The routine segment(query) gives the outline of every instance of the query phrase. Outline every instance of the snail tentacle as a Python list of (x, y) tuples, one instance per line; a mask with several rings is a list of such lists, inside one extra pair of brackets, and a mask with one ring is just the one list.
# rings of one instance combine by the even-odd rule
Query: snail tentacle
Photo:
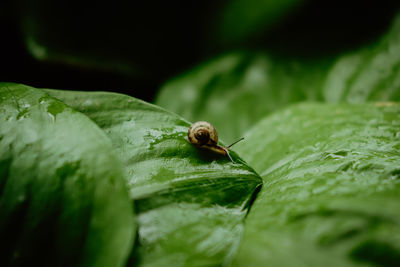
[(237, 143), (245, 139), (243, 138), (245, 137), (242, 137), (230, 145), (226, 147), (228, 149)]

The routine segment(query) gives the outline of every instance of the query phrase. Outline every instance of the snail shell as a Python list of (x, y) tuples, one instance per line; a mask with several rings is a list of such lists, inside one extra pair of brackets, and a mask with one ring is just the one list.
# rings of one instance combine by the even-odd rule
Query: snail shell
[(199, 121), (191, 125), (188, 130), (188, 138), (189, 142), (197, 147), (202, 149), (206, 149), (222, 155), (227, 155), (233, 164), (234, 162), (229, 153), (228, 150), (231, 146), (244, 139), (242, 138), (238, 140), (229, 146), (225, 147), (218, 145), (218, 134), (214, 126), (208, 122), (203, 121)]
[(226, 149), (218, 145), (218, 134), (214, 126), (208, 122), (203, 121), (199, 121), (191, 125), (188, 131), (188, 138), (189, 142), (197, 147), (204, 149), (210, 150), (219, 154), (227, 155)]

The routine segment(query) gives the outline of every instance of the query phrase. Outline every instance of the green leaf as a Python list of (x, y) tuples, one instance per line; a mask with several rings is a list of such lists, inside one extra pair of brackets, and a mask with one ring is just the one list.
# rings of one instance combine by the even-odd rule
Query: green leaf
[(400, 262), (400, 131), (400, 104), (388, 103), (372, 104), (304, 104), (290, 107), (267, 117), (250, 130), (246, 137), (247, 143), (238, 144), (237, 149), (261, 175), (264, 181), (264, 185), (247, 218), (243, 239), (233, 266), (324, 266), (328, 261), (330, 266), (357, 266), (363, 264), (382, 266), (398, 266)]
[(400, 17), (397, 17), (389, 31), (383, 36), (372, 44), (350, 52), (324, 58), (285, 56), (275, 54), (238, 52), (225, 55), (204, 64), (168, 82), (161, 90), (156, 103), (191, 120), (210, 120), (221, 132), (221, 136), (228, 141), (232, 141), (238, 138), (259, 120), (269, 113), (296, 102), (307, 101), (340, 102), (354, 102), (400, 100)]
[(231, 257), (230, 253), (239, 240), (243, 220), (256, 192), (261, 183), (261, 178), (232, 151), (232, 156), (236, 164), (231, 163), (229, 158), (198, 150), (186, 140), (187, 131), (190, 124), (178, 116), (161, 108), (124, 95), (109, 93), (91, 93), (48, 90), (50, 94), (87, 115), (107, 133), (127, 170), (130, 195), (135, 203), (139, 228), (138, 246), (132, 256), (131, 263), (143, 266), (181, 266), (220, 265), (225, 259)]
[(324, 80), (324, 71), (330, 63), (312, 62), (300, 62), (276, 59), (260, 53), (232, 53), (217, 59), (196, 70), (166, 84), (161, 90), (156, 103), (183, 116), (192, 120), (209, 120), (219, 131), (222, 138), (231, 142), (238, 138), (261, 118), (266, 114), (290, 103), (297, 102), (307, 99), (312, 100), (320, 99), (319, 92), (315, 89), (320, 87)]
[(127, 193), (122, 165), (112, 150), (111, 142), (103, 132), (85, 116), (73, 110), (58, 100), (54, 99), (41, 90), (22, 85), (7, 83), (0, 83), (0, 255), (0, 266), (24, 266), (28, 265), (47, 266), (124, 266), (134, 241), (134, 225), (132, 206)]

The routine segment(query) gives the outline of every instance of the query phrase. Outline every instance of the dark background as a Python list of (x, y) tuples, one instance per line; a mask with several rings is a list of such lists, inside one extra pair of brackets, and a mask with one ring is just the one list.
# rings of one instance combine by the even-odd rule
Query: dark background
[[(125, 93), (151, 102), (158, 90), (164, 82), (210, 58), (232, 50), (260, 50), (282, 57), (331, 57), (369, 43), (379, 37), (389, 26), (400, 5), (399, 1), (392, 0), (380, 1), (327, 1), (313, 0), (301, 2), (273, 25), (266, 25), (263, 30), (250, 35), (244, 39), (221, 43), (214, 31), (224, 9), (229, 1), (208, 1), (188, 3), (188, 1), (145, 1), (141, 2), (117, 1), (104, 4), (93, 1), (76, 1), (21, 0), (0, 2), (0, 81), (21, 83), (41, 88), (93, 91), (111, 91)], [(45, 60), (35, 59), (27, 50), (26, 37), (29, 33), (38, 38), (44, 46), (60, 53), (83, 58), (81, 63), (73, 63), (50, 58)], [(115, 60), (128, 68), (107, 68), (107, 63)], [(98, 58), (102, 62), (100, 65), (93, 64)], [(89, 64), (81, 64), (87, 60), (92, 62)]]

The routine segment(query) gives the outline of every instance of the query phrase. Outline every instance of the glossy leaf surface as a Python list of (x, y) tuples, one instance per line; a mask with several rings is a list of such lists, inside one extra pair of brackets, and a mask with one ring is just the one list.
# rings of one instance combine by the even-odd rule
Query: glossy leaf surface
[(236, 245), (242, 228), (242, 221), (253, 198), (257, 187), (261, 185), (261, 178), (232, 151), (232, 155), (236, 164), (231, 163), (228, 158), (204, 151), (200, 151), (186, 140), (187, 131), (190, 124), (178, 116), (163, 109), (128, 96), (110, 93), (91, 93), (48, 90), (48, 92), (89, 117), (105, 131), (112, 141), (113, 145), (127, 169), (130, 195), (134, 201), (138, 217), (139, 231), (138, 248), (132, 253), (131, 265), (137, 263), (141, 266), (177, 266), (218, 265), (231, 256), (232, 247)]
[(246, 134), (247, 143), (238, 144), (237, 150), (261, 175), (264, 181), (264, 185), (246, 220), (245, 230), (241, 245), (233, 266), (320, 266), (324, 265), (333, 266), (396, 266), (400, 264), (400, 181), (399, 177), (400, 155), (400, 105), (388, 102), (373, 104), (304, 104), (291, 107), (267, 117)]
[(107, 137), (91, 120), (40, 90), (27, 86), (1, 82), (0, 87), (0, 240), (1, 251), (0, 266), (24, 266), (28, 265), (49, 266), (124, 266), (133, 245), (135, 231), (132, 204), (128, 197), (122, 165), (112, 150), (111, 142)]

